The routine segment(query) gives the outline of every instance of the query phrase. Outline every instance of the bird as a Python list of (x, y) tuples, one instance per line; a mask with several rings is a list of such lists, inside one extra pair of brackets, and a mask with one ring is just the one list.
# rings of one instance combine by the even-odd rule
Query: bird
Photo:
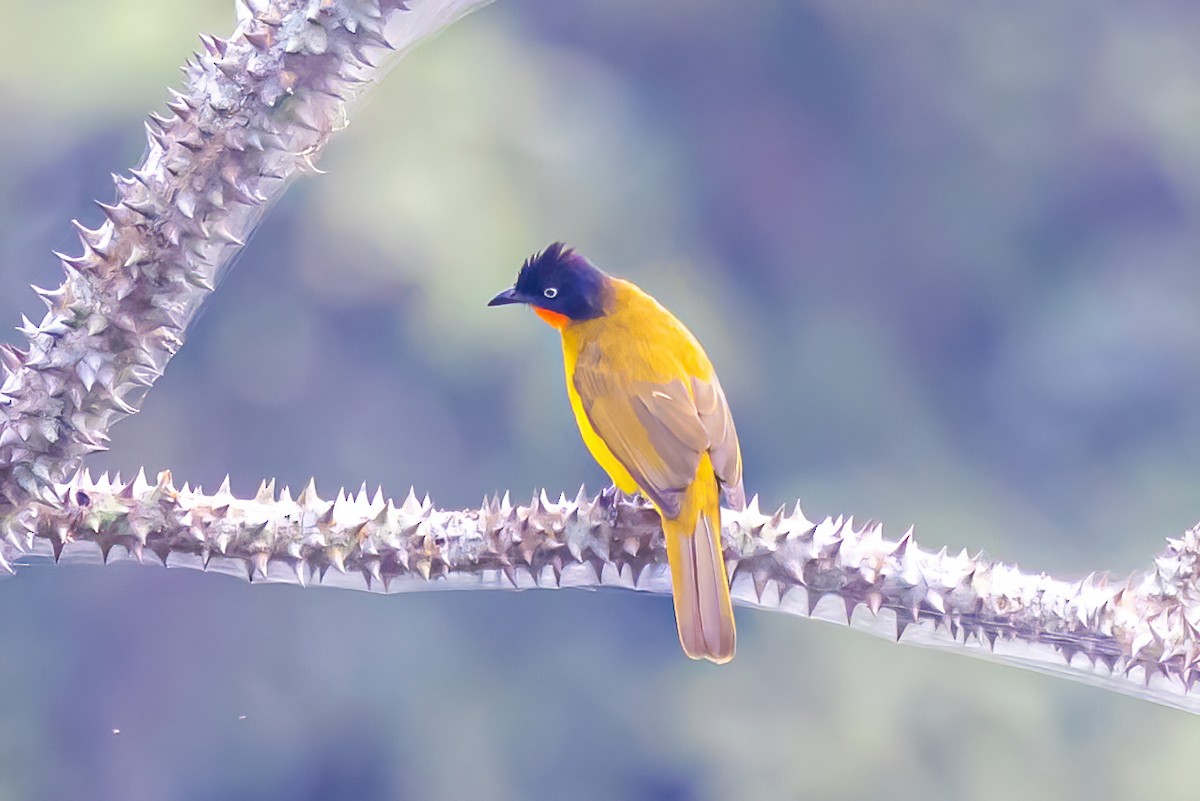
[(705, 351), (690, 330), (654, 298), (633, 283), (605, 273), (574, 249), (556, 241), (524, 262), (513, 285), (493, 297), (487, 305), (525, 304), (561, 335), (567, 394), (585, 445), (619, 490), (628, 494), (641, 493), (659, 512), (665, 537), (679, 639), (686, 656), (721, 663), (731, 660), (736, 648), (736, 630), (721, 538), (721, 498), (733, 509), (745, 508), (740, 446), (726, 397)]

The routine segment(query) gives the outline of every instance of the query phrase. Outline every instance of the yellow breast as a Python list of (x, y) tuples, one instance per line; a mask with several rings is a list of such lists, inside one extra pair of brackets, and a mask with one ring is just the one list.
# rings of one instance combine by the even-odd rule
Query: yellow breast
[(631, 494), (638, 490), (637, 483), (596, 432), (589, 421), (573, 380), (576, 359), (579, 351), (577, 345), (568, 339), (564, 331), (563, 342), (564, 362), (567, 390), (572, 410), (584, 442), (593, 457), (607, 473), (615, 486), (623, 492)]
[(667, 383), (675, 379), (684, 379), (685, 385), (690, 385), (689, 376), (710, 380), (714, 369), (703, 350), (688, 330), (659, 303), (632, 283), (614, 277), (611, 281), (613, 295), (610, 312), (601, 318), (556, 326), (561, 331), (567, 391), (573, 412), (586, 447), (618, 488), (630, 494), (638, 490), (636, 482), (591, 425), (574, 385), (574, 372), (579, 353), (587, 345), (599, 345), (607, 360), (633, 381)]

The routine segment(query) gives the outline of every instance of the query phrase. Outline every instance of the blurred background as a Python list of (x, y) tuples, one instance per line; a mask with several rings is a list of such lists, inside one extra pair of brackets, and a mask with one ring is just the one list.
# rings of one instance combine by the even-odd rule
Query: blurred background
[[(215, 486), (227, 471), (241, 494), (269, 475), (298, 488), (311, 473), (325, 492), (366, 481), (402, 496), (412, 484), (446, 508), (477, 504), (485, 493), (604, 486), (569, 417), (555, 335), (526, 312), (483, 308), (530, 252), (560, 238), (667, 302), (709, 348), (738, 419), (749, 487), (770, 507), (799, 499), (811, 518), (838, 512), (882, 519), (894, 536), (914, 522), (922, 545), (965, 547), (1066, 576), (1146, 567), (1163, 542), (1200, 519), (1200, 268), (1200, 6), (1174, 2), (959, 3), (504, 0), (455, 25), (398, 65), (324, 154), (325, 176), (298, 182), (268, 217), (138, 417), (120, 424), (99, 469), (172, 468), (177, 480)], [(254, 586), (222, 576), (146, 568), (28, 568), (0, 586), (0, 799), (664, 799), (1193, 798), (1200, 733), (1192, 716), (1065, 681), (891, 643), (805, 619), (743, 611), (738, 659), (725, 668), (690, 663), (678, 652), (669, 599), (610, 592), (430, 593), (388, 598), (344, 591)], [(51, 250), (78, 250), (68, 221), (100, 222), (91, 200), (112, 197), (110, 172), (129, 169), (143, 150), (142, 116), (161, 107), (199, 33), (229, 34), (235, 15), (228, 0), (0, 0), (11, 37), (0, 53), (0, 322), (42, 313), (27, 284), (54, 285), (60, 273)]]

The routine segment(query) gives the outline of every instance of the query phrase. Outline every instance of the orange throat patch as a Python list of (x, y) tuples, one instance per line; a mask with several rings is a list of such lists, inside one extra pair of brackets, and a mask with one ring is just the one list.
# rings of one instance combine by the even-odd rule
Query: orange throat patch
[(562, 314), (534, 306), (533, 310), (540, 318), (553, 327), (561, 331), (569, 324), (570, 318)]

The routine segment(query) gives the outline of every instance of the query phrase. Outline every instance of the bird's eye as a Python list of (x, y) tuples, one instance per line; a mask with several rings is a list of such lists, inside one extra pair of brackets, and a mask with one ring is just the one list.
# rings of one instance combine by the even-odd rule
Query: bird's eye
[(547, 299), (554, 299), (558, 294), (558, 289), (554, 287), (549, 287), (544, 289), (543, 294)]

